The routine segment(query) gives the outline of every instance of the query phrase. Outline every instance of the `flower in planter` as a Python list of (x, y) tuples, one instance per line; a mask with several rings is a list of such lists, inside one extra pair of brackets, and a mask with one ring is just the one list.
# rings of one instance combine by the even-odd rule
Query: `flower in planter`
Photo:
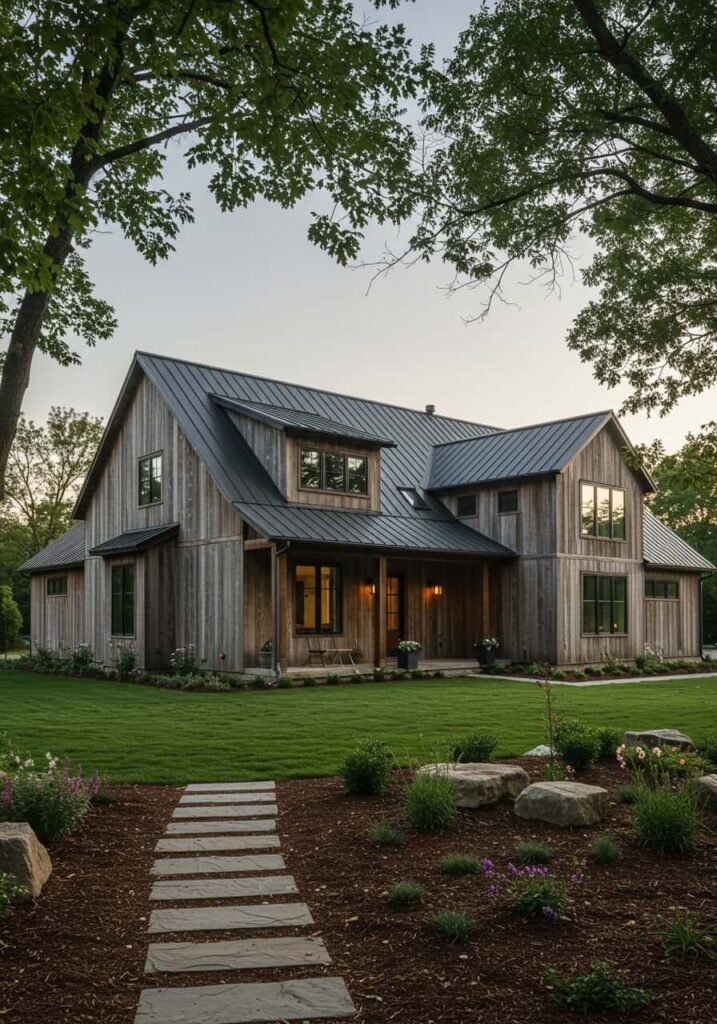
[(397, 650), (403, 653), (419, 652), (422, 648), (420, 642), (412, 640), (400, 640), (397, 645)]
[(500, 647), (499, 640), (493, 636), (486, 636), (474, 644), (474, 647), (481, 647), (486, 650), (494, 650)]

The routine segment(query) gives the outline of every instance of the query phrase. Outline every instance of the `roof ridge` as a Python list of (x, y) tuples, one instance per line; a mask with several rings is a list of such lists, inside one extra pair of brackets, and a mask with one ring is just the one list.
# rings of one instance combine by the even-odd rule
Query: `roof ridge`
[(434, 448), (450, 446), (467, 442), (487, 439), (493, 436), (511, 434), (526, 430), (531, 430), (541, 427), (545, 427), (580, 420), (585, 420), (597, 417), (610, 415), (617, 418), (613, 410), (607, 409), (583, 414), (579, 414), (547, 421), (522, 425), (517, 427), (499, 428), (494, 429), (487, 433), (445, 442), (439, 442), (432, 446)]

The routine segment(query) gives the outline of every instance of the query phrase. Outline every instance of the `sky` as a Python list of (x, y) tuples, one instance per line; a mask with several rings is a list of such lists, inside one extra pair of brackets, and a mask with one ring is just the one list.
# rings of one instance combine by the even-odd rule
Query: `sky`
[[(591, 368), (566, 348), (565, 337), (573, 318), (591, 294), (579, 281), (563, 281), (560, 296), (546, 294), (540, 285), (513, 284), (508, 295), (513, 304), (495, 307), (484, 323), (465, 323), (480, 311), (480, 296), (470, 290), (447, 296), (450, 271), (438, 263), (396, 270), (370, 287), (370, 270), (341, 268), (305, 238), (316, 197), (287, 212), (260, 201), (245, 211), (222, 215), (208, 193), (202, 176), (184, 171), (180, 147), (175, 144), (168, 161), (166, 177), (171, 188), (190, 188), (197, 220), (183, 230), (171, 259), (155, 268), (145, 262), (115, 228), (97, 236), (87, 263), (99, 295), (113, 303), (120, 323), (114, 338), (92, 350), (82, 346), (80, 367), (60, 368), (46, 356), (37, 355), (24, 408), (26, 415), (42, 421), (51, 405), (65, 405), (106, 417), (112, 407), (135, 350), (145, 350), (412, 407), (434, 404), (438, 413), (506, 428), (610, 408), (618, 409), (627, 392), (606, 389), (593, 380)], [(669, 450), (677, 449), (686, 434), (717, 415), (717, 389), (684, 401), (668, 417), (626, 416), (622, 421), (630, 439), (639, 444), (660, 436)], [(419, 0), (399, 12), (416, 44), (433, 40), (439, 53), (448, 54), (475, 3), (470, 0)], [(363, 258), (378, 259), (386, 247), (396, 248), (401, 234), (377, 226), (367, 234)]]

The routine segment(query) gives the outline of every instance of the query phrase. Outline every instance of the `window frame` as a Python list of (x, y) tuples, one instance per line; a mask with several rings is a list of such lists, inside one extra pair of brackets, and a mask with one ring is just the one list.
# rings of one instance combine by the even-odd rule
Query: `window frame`
[[(110, 635), (114, 638), (136, 638), (136, 566), (134, 562), (124, 562), (111, 565), (110, 570)], [(121, 617), (122, 631), (115, 631), (115, 574), (120, 570), (123, 575), (123, 583), (120, 591), (122, 600)], [(131, 632), (126, 632), (127, 620), (127, 612), (126, 601), (130, 591), (125, 587), (126, 569), (131, 569), (132, 589), (131, 587), (132, 607), (131, 621), (132, 628)]]
[[(298, 445), (297, 474), (297, 487), (300, 492), (333, 495), (355, 498), (366, 499), (370, 498), (370, 459), (368, 455), (344, 450), (327, 449), (309, 445), (301, 441)], [(302, 483), (302, 457), (304, 452), (310, 452), (319, 454), (319, 486), (313, 486)], [(343, 467), (344, 489), (326, 487), (326, 456), (343, 458)], [(357, 459), (363, 461), (365, 468), (365, 490), (361, 491), (351, 490), (349, 486), (349, 459)]]
[[(497, 492), (497, 515), (512, 515), (519, 514), (520, 510), (519, 488), (505, 488), (507, 489), (502, 489)], [(501, 498), (506, 495), (515, 495), (515, 508), (501, 510)]]
[[(465, 495), (458, 495), (456, 499), (456, 517), (460, 519), (469, 518), (475, 518), (478, 512), (477, 499), (477, 494), (467, 494)], [(460, 512), (460, 501), (472, 500), (472, 511), (468, 512)]]
[[(137, 460), (137, 508), (147, 508), (156, 506), (162, 504), (164, 499), (164, 469), (163, 450), (159, 450), (140, 456)], [(150, 466), (149, 487), (150, 500), (145, 502), (141, 501), (142, 487), (141, 477), (142, 471), (142, 465), (148, 462)], [(153, 479), (151, 471), (152, 467), (152, 462), (156, 459), (160, 459), (159, 490), (159, 498), (152, 499), (152, 490)]]
[[(580, 572), (580, 581), (581, 637), (589, 638), (626, 637), (630, 636), (630, 609), (628, 575), (620, 573)], [(598, 632), (597, 628), (599, 621), (599, 607), (601, 600), (599, 594), (600, 588), (598, 582), (601, 578), (611, 580), (610, 595), (610, 623), (615, 621), (614, 610), (615, 604), (623, 603), (615, 599), (614, 588), (614, 580), (624, 580), (625, 592), (624, 604), (625, 608), (625, 631)], [(585, 581), (588, 577), (595, 580), (595, 596), (591, 599), (595, 606), (594, 612), (596, 631), (585, 631)]]
[[(49, 576), (46, 579), (45, 595), (52, 598), (61, 597), (67, 597), (68, 593), (68, 574)], [(51, 590), (51, 585), (58, 584), (60, 583), (64, 584), (64, 588), (59, 590)]]
[[(580, 540), (595, 540), (623, 544), (627, 544), (627, 524), (628, 520), (627, 507), (627, 488), (620, 485), (613, 485), (586, 479), (581, 479), (578, 483), (578, 514), (579, 534)], [(610, 501), (609, 525), (610, 531), (609, 535), (598, 535), (597, 493), (598, 489), (604, 489), (609, 491)], [(591, 487), (593, 491), (593, 533), (585, 533), (583, 527), (583, 487)], [(623, 497), (623, 537), (617, 537), (613, 535), (614, 524), (613, 503), (613, 492), (620, 492)]]
[[(651, 578), (645, 577), (644, 582), (644, 600), (671, 601), (680, 602), (680, 581), (663, 578)], [(665, 590), (664, 594), (655, 593), (657, 585), (664, 586)], [(667, 591), (669, 587), (675, 587), (675, 595), (668, 594)], [(652, 593), (648, 593), (648, 587), (652, 587)]]
[[(293, 633), (294, 638), (307, 638), (321, 636), (338, 636), (342, 634), (343, 624), (343, 602), (344, 598), (343, 577), (343, 568), (340, 563), (327, 561), (317, 562), (307, 560), (293, 564), (292, 573), (293, 615), (292, 613)], [(297, 581), (296, 576), (296, 571), (298, 567), (314, 569), (314, 622), (320, 624), (321, 620), (321, 569), (328, 569), (336, 573), (336, 617), (335, 628), (329, 629), (321, 629), (319, 625), (312, 629), (301, 628), (298, 624), (297, 619), (298, 606), (296, 598)]]

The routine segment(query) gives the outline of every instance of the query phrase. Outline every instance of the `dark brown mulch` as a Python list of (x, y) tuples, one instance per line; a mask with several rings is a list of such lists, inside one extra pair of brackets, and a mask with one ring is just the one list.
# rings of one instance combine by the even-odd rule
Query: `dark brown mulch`
[[(275, 902), (307, 901), (334, 961), (329, 968), (143, 978), (151, 866), (154, 846), (180, 794), (176, 788), (115, 787), (117, 802), (96, 808), (82, 834), (52, 846), (54, 875), (36, 904), (18, 909), (0, 928), (0, 1019), (25, 1024), (132, 1024), (140, 988), (155, 984), (196, 984), (337, 974), (345, 976), (358, 1010), (358, 1021), (373, 1024), (546, 1024), (574, 1018), (550, 1002), (541, 980), (546, 966), (583, 970), (591, 958), (604, 958), (626, 969), (630, 980), (653, 991), (653, 1005), (629, 1021), (711, 1023), (715, 1018), (717, 971), (708, 961), (665, 959), (657, 934), (677, 904), (717, 922), (715, 818), (693, 857), (661, 858), (640, 850), (629, 830), (630, 810), (615, 803), (603, 830), (619, 841), (624, 855), (618, 865), (598, 869), (586, 857), (596, 831), (566, 833), (548, 826), (519, 822), (508, 806), (463, 813), (450, 834), (427, 836), (406, 831), (407, 845), (397, 850), (372, 846), (367, 834), (375, 820), (401, 820), (401, 779), (381, 798), (345, 797), (338, 779), (283, 782), (278, 789), (282, 851), (299, 887), (299, 897), (277, 897)], [(482, 877), (457, 878), (441, 874), (438, 861), (449, 852), (470, 852), (504, 869), (520, 840), (538, 838), (551, 844), (558, 862), (554, 870), (566, 877), (578, 868), (585, 877), (576, 888), (572, 920), (559, 926), (525, 921), (487, 895), (488, 881)], [(477, 937), (466, 945), (447, 945), (432, 934), (428, 919), (439, 909), (464, 909), (481, 922)], [(382, 896), (392, 883), (403, 880), (417, 881), (427, 889), (423, 904), (411, 910), (393, 910)], [(611, 766), (594, 771), (584, 778), (615, 789), (625, 779)], [(166, 936), (170, 940), (204, 941), (229, 937), (229, 932)], [(526, 758), (520, 762), (537, 778), (543, 766)]]

